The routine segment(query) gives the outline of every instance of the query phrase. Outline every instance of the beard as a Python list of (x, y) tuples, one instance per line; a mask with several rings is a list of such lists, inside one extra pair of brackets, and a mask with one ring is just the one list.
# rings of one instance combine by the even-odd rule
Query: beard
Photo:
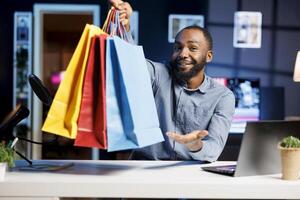
[(199, 63), (198, 63), (194, 60), (192, 60), (191, 64), (193, 64), (193, 67), (187, 71), (183, 71), (180, 66), (181, 65), (180, 63), (182, 59), (177, 59), (170, 61), (170, 65), (172, 68), (172, 73), (175, 79), (179, 81), (187, 82), (188, 81), (192, 78), (196, 76), (205, 66), (206, 64), (206, 60), (204, 59)]

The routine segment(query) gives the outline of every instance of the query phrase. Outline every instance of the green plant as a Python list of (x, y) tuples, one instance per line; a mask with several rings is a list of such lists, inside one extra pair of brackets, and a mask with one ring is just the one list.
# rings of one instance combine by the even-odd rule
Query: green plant
[(281, 147), (288, 148), (300, 148), (300, 139), (297, 138), (292, 136), (288, 136), (288, 137), (283, 138), (280, 144)]
[(5, 146), (4, 144), (0, 143), (0, 162), (7, 162), (7, 163), (9, 167), (13, 167), (14, 165), (14, 151), (10, 148)]

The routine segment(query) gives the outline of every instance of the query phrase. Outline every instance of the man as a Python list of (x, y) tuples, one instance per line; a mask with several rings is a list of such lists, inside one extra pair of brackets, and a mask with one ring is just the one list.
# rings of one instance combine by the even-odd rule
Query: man
[[(205, 75), (204, 71), (206, 63), (211, 62), (213, 56), (212, 47), (212, 39), (210, 33), (205, 29), (195, 26), (183, 28), (176, 36), (172, 55), (170, 63), (166, 65), (147, 60), (150, 75), (158, 114), (161, 128), (166, 140), (165, 142), (139, 149), (133, 151), (132, 159), (140, 159), (167, 160), (171, 159), (188, 160), (198, 160), (211, 162), (217, 160), (223, 149), (226, 142), (232, 119), (234, 112), (235, 99), (233, 94), (229, 89), (214, 82), (209, 76)], [(132, 13), (132, 8), (128, 3), (120, 0), (110, 0), (111, 4), (120, 11), (120, 20), (129, 32), (129, 20)]]

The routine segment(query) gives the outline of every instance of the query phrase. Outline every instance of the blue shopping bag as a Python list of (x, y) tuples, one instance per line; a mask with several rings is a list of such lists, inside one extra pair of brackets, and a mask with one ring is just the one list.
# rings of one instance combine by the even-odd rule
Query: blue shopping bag
[(147, 66), (142, 47), (130, 44), (122, 40), (118, 37), (114, 37), (107, 39), (106, 60), (106, 98), (107, 120), (107, 131), (108, 151), (114, 151), (144, 147), (153, 144), (164, 141), (163, 135), (159, 126), (159, 122), (154, 100), (149, 73), (147, 70)]

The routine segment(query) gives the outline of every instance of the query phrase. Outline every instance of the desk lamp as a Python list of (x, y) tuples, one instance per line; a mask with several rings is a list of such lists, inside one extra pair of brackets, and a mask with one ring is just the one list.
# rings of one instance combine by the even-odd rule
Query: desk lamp
[(293, 78), (294, 82), (300, 82), (300, 51), (298, 51), (295, 64), (294, 72), (294, 76)]
[[(294, 69), (294, 73), (293, 78), (294, 82), (300, 82), (300, 51), (298, 51), (296, 58), (295, 66)], [(287, 118), (290, 120), (300, 120), (300, 116), (291, 116)]]

